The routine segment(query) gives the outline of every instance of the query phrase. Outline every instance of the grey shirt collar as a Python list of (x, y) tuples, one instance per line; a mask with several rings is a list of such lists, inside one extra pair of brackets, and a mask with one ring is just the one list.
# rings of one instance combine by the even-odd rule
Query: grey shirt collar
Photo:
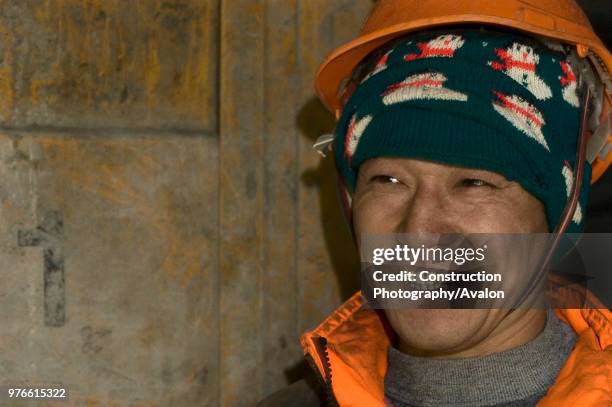
[(454, 406), (488, 406), (510, 403), (520, 400), (531, 399), (539, 394), (543, 396), (554, 381), (565, 362), (575, 343), (576, 336), (572, 329), (549, 311), (545, 328), (534, 340), (515, 348), (483, 357), (445, 360), (407, 355), (390, 346), (388, 355), (389, 365), (385, 380), (385, 395), (394, 405), (431, 407)]

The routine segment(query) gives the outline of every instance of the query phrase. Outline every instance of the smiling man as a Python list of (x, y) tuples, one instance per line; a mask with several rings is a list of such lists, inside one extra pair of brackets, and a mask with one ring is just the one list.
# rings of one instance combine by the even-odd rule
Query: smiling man
[[(366, 233), (377, 234), (425, 232), (432, 233), (540, 233), (548, 231), (545, 211), (542, 203), (527, 192), (516, 182), (512, 182), (497, 173), (405, 158), (376, 158), (366, 161), (360, 168), (353, 204), (354, 226), (358, 236)], [(397, 348), (407, 354), (453, 357), (474, 357), (498, 352), (519, 346), (533, 339), (541, 332), (546, 320), (544, 311), (517, 310), (510, 315), (503, 309), (464, 310), (450, 309), (386, 309), (386, 316), (397, 335)], [(543, 359), (551, 356), (540, 354)]]
[[(365, 23), (362, 36), (331, 54), (317, 74), (317, 89), (323, 101), (339, 118), (332, 144), (347, 215), (359, 246), (363, 236), (407, 234), (525, 234), (581, 232), (590, 183), (606, 169), (612, 159), (604, 142), (597, 141), (597, 135), (608, 136), (610, 92), (606, 69), (612, 69), (612, 57), (595, 35), (585, 17), (572, 0), (558, 2), (469, 0), (439, 3), (427, 0), (380, 0)], [(586, 305), (583, 309), (548, 309), (544, 307), (492, 307), (480, 309), (374, 309), (366, 307), (364, 297), (358, 292), (319, 326), (302, 337), (302, 345), (320, 383), (299, 382), (267, 399), (262, 405), (318, 405), (323, 402), (345, 406), (612, 406), (612, 319), (609, 310)]]

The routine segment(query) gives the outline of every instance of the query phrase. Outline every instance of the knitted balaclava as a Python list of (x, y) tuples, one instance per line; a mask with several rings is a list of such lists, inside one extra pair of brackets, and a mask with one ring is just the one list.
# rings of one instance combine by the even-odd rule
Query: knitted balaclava
[[(442, 34), (430, 33), (408, 38), (396, 45), (382, 57), (349, 98), (337, 126), (334, 147), (338, 168), (350, 191), (354, 191), (359, 167), (367, 159), (384, 156), (413, 158), (493, 171), (519, 183), (523, 188), (545, 204), (550, 232), (559, 224), (573, 181), (573, 171), (580, 129), (580, 99), (575, 75), (562, 49), (553, 50), (534, 40), (512, 34), (485, 32), (473, 30)], [(579, 204), (567, 232), (582, 231), (592, 169), (586, 164)]]

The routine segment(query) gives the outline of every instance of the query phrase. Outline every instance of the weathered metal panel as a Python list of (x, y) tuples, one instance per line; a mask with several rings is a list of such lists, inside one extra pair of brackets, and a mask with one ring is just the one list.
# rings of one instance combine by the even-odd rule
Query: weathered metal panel
[(296, 119), (298, 108), (298, 93), (301, 82), (297, 52), (299, 47), (297, 31), (298, 0), (268, 0), (266, 7), (265, 92), (264, 110), (265, 114), (264, 167), (265, 183), (264, 190), (265, 208), (264, 257), (262, 288), (263, 314), (262, 323), (265, 328), (262, 339), (264, 359), (263, 380), (263, 394), (269, 394), (287, 383), (288, 373), (301, 359), (297, 325), (297, 303), (296, 299), (297, 281), (296, 263), (297, 249), (297, 191), (300, 180), (297, 168), (297, 142)]
[(253, 406), (261, 396), (263, 355), (261, 351), (262, 333), (266, 328), (261, 322), (264, 215), (264, 158), (263, 154), (264, 132), (264, 24), (265, 0), (223, 0), (221, 9), (220, 113), (220, 162), (219, 166), (220, 190), (220, 321), (221, 373), (220, 403), (224, 406)]
[(10, 137), (5, 134), (0, 134), (0, 198), (0, 275), (2, 279), (0, 286), (0, 319), (2, 326), (0, 333), (0, 375), (3, 385), (17, 384), (15, 372), (19, 371), (31, 378), (36, 374), (35, 359), (30, 356), (37, 346), (30, 332), (44, 325), (42, 269), (42, 254), (39, 248), (22, 248), (17, 245), (17, 235), (19, 230), (36, 223), (33, 175), (36, 164), (36, 154), (17, 148), (19, 139)]
[(216, 92), (218, 29), (218, 0), (88, 0), (1, 0), (0, 7), (0, 124), (5, 127), (66, 127), (173, 128), (215, 131), (217, 118)]
[[(9, 284), (0, 287), (3, 328), (1, 339), (3, 378), (25, 384), (63, 383), (71, 392), (70, 405), (209, 405), (216, 405), (218, 357), (217, 332), (217, 209), (218, 196), (217, 139), (212, 137), (169, 135), (138, 137), (127, 135), (108, 138), (78, 134), (22, 135), (13, 141), (7, 135), (0, 135), (3, 174), (30, 179), (21, 186), (31, 198), (20, 202), (11, 198), (10, 203), (25, 213), (35, 213), (34, 222), (20, 222), (15, 208), (12, 217), (2, 218), (2, 229), (12, 229), (12, 241), (2, 245), (2, 270)], [(11, 157), (18, 157), (29, 165), (11, 168)], [(59, 268), (64, 276), (62, 285), (56, 278)], [(15, 290), (20, 291), (24, 299), (16, 300)], [(12, 262), (16, 267), (3, 267)]]
[(295, 377), (300, 368), (299, 334), (312, 327), (356, 288), (357, 262), (336, 201), (332, 159), (321, 160), (310, 147), (318, 135), (333, 129), (333, 120), (313, 95), (313, 73), (327, 52), (356, 32), (371, 2), (307, 0), (164, 0), (32, 0), (0, 2), (0, 129), (0, 177), (0, 270), (5, 276), (0, 292), (0, 318), (6, 322), (0, 335), (0, 375), (28, 384), (61, 382), (72, 390), (70, 406), (249, 406)]

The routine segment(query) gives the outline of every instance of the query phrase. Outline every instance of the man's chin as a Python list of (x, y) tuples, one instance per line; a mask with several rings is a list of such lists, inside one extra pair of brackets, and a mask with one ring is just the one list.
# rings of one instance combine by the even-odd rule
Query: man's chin
[(485, 338), (493, 327), (487, 327), (491, 311), (487, 309), (386, 309), (385, 313), (393, 329), (400, 339), (400, 350), (417, 355), (428, 356), (447, 356), (451, 357), (455, 354), (464, 352), (477, 344)]

